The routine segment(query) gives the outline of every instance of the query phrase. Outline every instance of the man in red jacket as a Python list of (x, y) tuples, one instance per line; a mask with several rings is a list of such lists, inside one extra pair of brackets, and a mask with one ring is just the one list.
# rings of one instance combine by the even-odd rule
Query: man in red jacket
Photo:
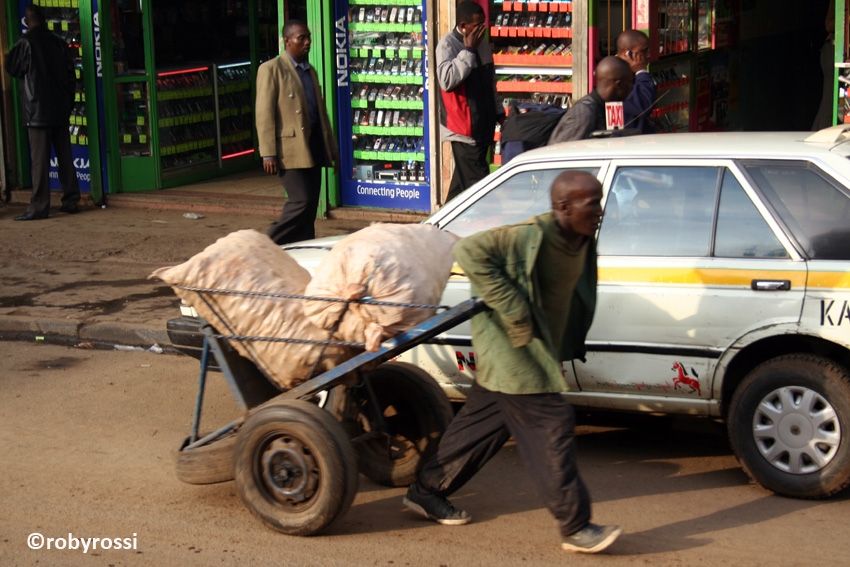
[(454, 170), (447, 197), (449, 201), (490, 172), (487, 156), (493, 142), (497, 113), (495, 94), (495, 74), (490, 44), (483, 39), (488, 26), (481, 6), (469, 0), (463, 0), (456, 7), (456, 28), (441, 40), (436, 48), (437, 76), (441, 96), (440, 115), (442, 140), (451, 142), (454, 165)]

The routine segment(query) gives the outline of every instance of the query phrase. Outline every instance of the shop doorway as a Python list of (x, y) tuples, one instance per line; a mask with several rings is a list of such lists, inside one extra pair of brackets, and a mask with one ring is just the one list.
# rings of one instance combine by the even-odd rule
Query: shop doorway
[(106, 154), (110, 187), (113, 192), (139, 191), (177, 186), (256, 167), (253, 108), (256, 68), (264, 61), (277, 56), (279, 47), (279, 23), (289, 4), (278, 0), (113, 0), (104, 3), (102, 9), (109, 17), (102, 18), (106, 114), (113, 126), (107, 134)]
[(635, 27), (650, 35), (653, 62), (650, 69), (664, 98), (656, 107), (653, 117), (660, 132), (727, 130), (770, 131), (817, 129), (832, 123), (835, 0), (623, 0), (593, 0), (594, 20), (598, 33), (588, 48), (600, 57), (616, 53), (615, 38), (621, 30)]
[(813, 127), (824, 89), (824, 74), (832, 75), (832, 56), (827, 57), (827, 68), (820, 62), (824, 46), (832, 41), (830, 35), (834, 30), (834, 11), (830, 15), (829, 6), (834, 0), (810, 0), (803, 2), (792, 0), (750, 0), (742, 2), (740, 24), (740, 43), (738, 48), (740, 88), (739, 121), (742, 130), (809, 130)]

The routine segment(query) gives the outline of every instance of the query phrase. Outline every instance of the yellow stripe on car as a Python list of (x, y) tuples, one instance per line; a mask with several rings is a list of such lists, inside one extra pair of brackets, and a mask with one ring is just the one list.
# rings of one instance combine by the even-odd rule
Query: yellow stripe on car
[[(789, 280), (793, 290), (806, 286), (806, 273), (802, 271), (741, 270), (722, 268), (655, 268), (633, 267), (599, 267), (599, 279), (600, 283), (619, 284), (635, 284), (639, 283), (654, 284), (697, 285), (717, 285), (749, 288), (754, 279)], [(811, 272), (808, 277), (808, 288), (813, 289), (850, 289), (850, 272)], [(466, 277), (461, 267), (456, 263), (452, 266), (451, 280), (465, 280)]]
[(808, 289), (850, 289), (850, 272), (812, 272), (809, 274)]
[(749, 288), (755, 279), (783, 280), (790, 280), (792, 289), (804, 287), (806, 282), (806, 272), (800, 271), (740, 270), (721, 268), (648, 268), (626, 267), (599, 267), (599, 279), (601, 283), (617, 284), (621, 283), (626, 284), (645, 283), (656, 284), (695, 285), (716, 285), (742, 287)]

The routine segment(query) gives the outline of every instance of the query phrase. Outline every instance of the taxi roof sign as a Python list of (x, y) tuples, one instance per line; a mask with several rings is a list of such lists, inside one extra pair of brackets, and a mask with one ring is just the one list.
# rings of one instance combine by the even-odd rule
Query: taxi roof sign
[(808, 136), (804, 141), (811, 143), (820, 143), (833, 144), (850, 141), (850, 134), (847, 133), (850, 131), (850, 124), (840, 124), (835, 126), (829, 127), (818, 131)]

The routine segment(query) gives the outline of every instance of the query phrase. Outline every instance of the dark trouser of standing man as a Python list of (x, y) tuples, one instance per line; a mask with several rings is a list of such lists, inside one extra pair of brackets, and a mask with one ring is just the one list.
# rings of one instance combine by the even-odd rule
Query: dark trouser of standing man
[(62, 202), (60, 210), (64, 212), (77, 213), (80, 194), (73, 159), (70, 140), (67, 126), (60, 127), (28, 128), (31, 162), (31, 172), (33, 189), (30, 203), (27, 214), (17, 218), (23, 220), (29, 220), (21, 217), (42, 218), (47, 218), (49, 214), (50, 201), (49, 174), (51, 147), (54, 149), (58, 162), (59, 179), (63, 190)]
[(474, 145), (462, 142), (452, 141), (451, 145), (454, 164), (454, 170), (446, 200), (448, 202), (473, 184), (487, 176), (489, 172), (489, 165), (487, 161), (490, 144), (478, 142)]
[[(566, 538), (588, 524), (591, 516), (591, 503), (588, 491), (578, 472), (574, 438), (575, 418), (574, 410), (561, 394), (529, 394), (521, 395), (492, 392), (474, 382), (466, 402), (445, 433), (434, 456), (425, 462), (411, 490), (423, 495), (434, 494), (446, 498), (464, 485), (487, 463), (512, 436), (516, 441), (521, 459), (532, 478), (541, 498), (558, 522), (562, 536)], [(468, 522), (471, 518), (459, 514), (454, 522), (450, 513), (448, 521), (439, 521), (447, 524)]]
[[(267, 234), (276, 244), (281, 245), (315, 238), (315, 221), (321, 193), (322, 165), (317, 165), (310, 168), (289, 169), (287, 170), (279, 169), (278, 175), (287, 194), (287, 199), (281, 215), (278, 220), (269, 227)], [(314, 163), (321, 164), (325, 161), (321, 158), (325, 153), (321, 131), (316, 127), (310, 140), (311, 152)]]
[(315, 238), (315, 230), (314, 225), (320, 196), (321, 182), (321, 167), (316, 166), (311, 168), (280, 170), (278, 174), (283, 186), (287, 193), (287, 199), (280, 217), (268, 230), (267, 234), (276, 244), (281, 245)]

